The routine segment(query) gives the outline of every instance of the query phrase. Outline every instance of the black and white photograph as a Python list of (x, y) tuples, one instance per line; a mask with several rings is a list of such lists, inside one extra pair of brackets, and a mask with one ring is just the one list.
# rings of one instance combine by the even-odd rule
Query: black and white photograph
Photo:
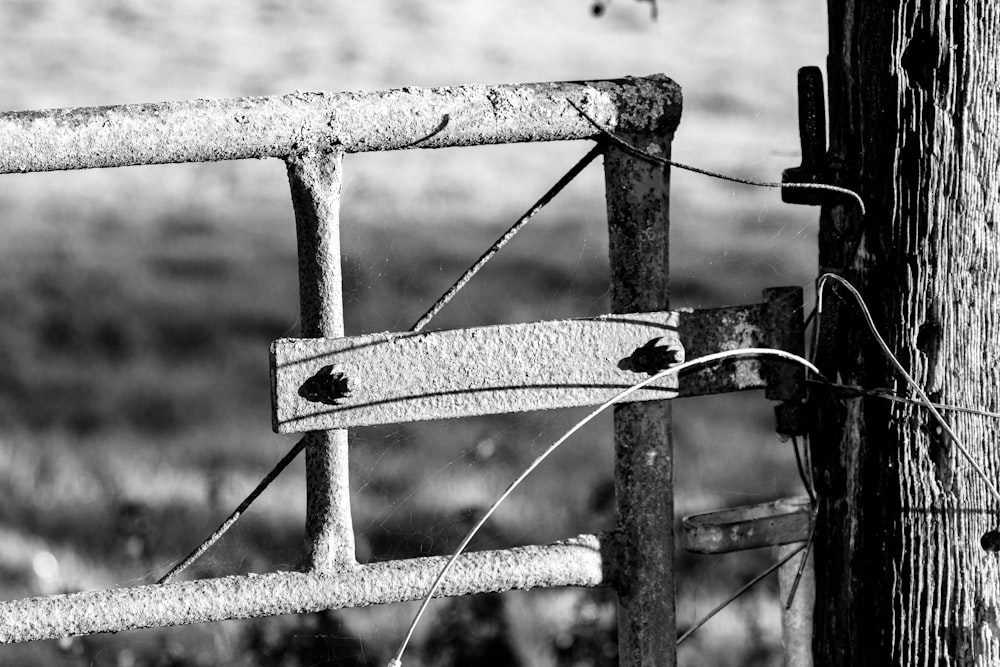
[(60, 667), (850, 667), (1000, 666), (1000, 4), (985, 0), (297, 0), (0, 0), (0, 665)]

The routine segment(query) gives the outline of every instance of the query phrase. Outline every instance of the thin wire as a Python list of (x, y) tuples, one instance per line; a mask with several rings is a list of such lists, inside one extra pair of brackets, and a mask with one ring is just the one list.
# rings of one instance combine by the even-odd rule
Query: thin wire
[(809, 476), (810, 481), (813, 487), (814, 492), (818, 493), (816, 489), (815, 479), (813, 475), (813, 467), (811, 457), (811, 443), (809, 432), (803, 434), (803, 453), (805, 462), (805, 466)]
[(812, 520), (809, 535), (804, 546), (805, 551), (797, 569), (796, 576), (790, 589), (785, 608), (787, 610), (791, 608), (802, 577), (807, 566), (811, 548), (815, 538), (815, 533), (817, 522), (817, 510), (814, 505), (812, 513)]
[(819, 354), (820, 332), (819, 312), (817, 306), (814, 306), (808, 319), (812, 319), (812, 338), (809, 357), (811, 361), (815, 362)]
[(173, 568), (156, 583), (160, 584), (169, 583), (173, 578), (193, 563), (219, 540), (273, 481), (297, 456), (306, 447), (307, 437), (302, 437), (259, 483), (257, 486), (216, 530), (182, 561)]
[[(699, 620), (683, 634), (677, 640), (677, 645), (679, 645), (719, 612), (738, 598), (751, 588), (790, 560), (796, 555), (806, 548), (807, 544), (804, 544), (799, 547), (766, 569)], [(389, 667), (401, 667), (391, 665)]]
[(780, 350), (768, 348), (747, 348), (718, 352), (684, 362), (663, 370), (648, 378), (630, 386), (609, 399), (577, 423), (536, 458), (505, 490), (493, 503), (477, 523), (468, 533), (437, 576), (426, 594), (394, 658), (388, 663), (387, 667), (401, 667), (403, 654), (417, 626), (430, 602), (443, 580), (467, 546), (487, 521), (512, 492), (553, 452), (564, 442), (585, 425), (608, 408), (627, 396), (652, 383), (690, 368), (734, 357), (761, 356), (770, 356), (777, 357), (801, 364), (817, 375), (822, 376), (818, 369), (807, 360), (797, 355)]
[(815, 504), (815, 495), (812, 486), (812, 481), (805, 469), (803, 459), (799, 449), (798, 437), (793, 435), (791, 439), (796, 462), (801, 481), (809, 497), (811, 506)]
[(615, 135), (601, 125), (578, 106), (571, 100), (567, 100), (568, 104), (612, 142), (630, 154), (652, 162), (661, 164), (719, 179), (753, 186), (771, 188), (816, 189), (840, 193), (851, 197), (858, 203), (862, 216), (867, 212), (864, 202), (858, 193), (850, 189), (832, 185), (819, 183), (790, 183), (762, 181), (733, 176), (689, 165), (646, 152)]
[[(926, 401), (899, 395), (888, 389), (868, 389), (858, 386), (818, 380), (807, 380), (807, 382), (813, 383), (833, 389), (838, 389), (849, 394), (846, 398), (863, 395), (881, 398), (895, 402), (920, 405), (926, 405)], [(934, 402), (931, 404), (938, 409), (944, 411), (959, 412), (996, 419), (1000, 419), (1000, 412)]]
[(803, 466), (808, 482), (808, 490), (812, 490), (811, 497), (811, 506), (815, 509), (819, 501), (819, 494), (813, 473), (813, 466), (811, 458), (811, 446), (808, 432), (802, 434), (801, 451)]
[(961, 440), (928, 397), (922, 388), (909, 374), (893, 354), (878, 331), (871, 315), (861, 295), (847, 280), (833, 273), (824, 273), (817, 282), (817, 313), (822, 314), (822, 290), (827, 281), (832, 280), (841, 284), (854, 296), (860, 307), (870, 330), (880, 347), (884, 355), (891, 363), (897, 371), (915, 391), (923, 403), (951, 438), (956, 447), (983, 481), (996, 500), (1000, 500), (1000, 491), (989, 478), (983, 469), (974, 459)]
[(603, 153), (604, 149), (603, 145), (597, 145), (570, 169), (524, 214), (471, 266), (464, 273), (410, 329), (412, 333), (419, 332), (471, 279), (477, 272), (526, 225), (528, 221), (550, 202), (554, 197), (582, 172), (594, 159)]
[(815, 307), (809, 313), (803, 323), (803, 329), (808, 328), (815, 316)]

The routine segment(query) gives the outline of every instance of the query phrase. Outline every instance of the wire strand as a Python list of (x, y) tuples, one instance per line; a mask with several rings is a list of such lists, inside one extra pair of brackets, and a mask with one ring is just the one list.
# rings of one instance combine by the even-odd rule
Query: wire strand
[(307, 438), (301, 438), (258, 484), (255, 488), (218, 528), (182, 561), (175, 566), (156, 583), (160, 584), (166, 584), (196, 561), (200, 557), (220, 539), (274, 480), (297, 456), (305, 448)]
[(858, 204), (862, 215), (866, 215), (866, 208), (863, 200), (857, 192), (843, 187), (820, 183), (788, 183), (768, 181), (762, 181), (729, 175), (682, 163), (647, 152), (622, 139), (605, 128), (571, 100), (566, 102), (613, 143), (632, 155), (648, 161), (665, 165), (719, 179), (758, 187), (775, 188), (816, 189), (839, 193), (852, 197)]
[(604, 152), (603, 146), (597, 145), (562, 176), (529, 210), (525, 213), (471, 266), (460, 277), (410, 329), (411, 334), (418, 332), (452, 300), (457, 294), (485, 265), (501, 249), (540, 211), (573, 180), (597, 157)]
[(687, 639), (697, 630), (718, 613), (762, 580), (785, 564), (806, 548), (807, 544), (803, 544), (769, 567), (754, 578), (700, 619), (690, 628), (677, 639), (678, 646)]
[(819, 502), (819, 493), (816, 487), (815, 478), (813, 474), (813, 468), (811, 452), (811, 443), (809, 433), (805, 433), (802, 437), (802, 452), (804, 461), (804, 465), (813, 491), (816, 496), (813, 503), (814, 507)]
[(594, 418), (629, 395), (650, 384), (664, 378), (694, 367), (734, 357), (773, 356), (801, 364), (814, 373), (822, 377), (818, 369), (806, 359), (792, 353), (770, 348), (745, 348), (714, 353), (675, 365), (661, 371), (625, 389), (606, 401), (574, 425), (527, 466), (493, 503), (471, 530), (467, 534), (435, 579), (425, 596), (393, 660), (388, 663), (388, 667), (401, 667), (403, 654), (410, 641), (417, 626), (435, 593), (463, 551), (487, 521), (514, 490), (553, 452), (563, 443)]
[(923, 389), (909, 374), (894, 355), (879, 332), (864, 300), (858, 291), (845, 279), (833, 273), (824, 273), (817, 282), (817, 317), (822, 313), (822, 304), (823, 288), (828, 281), (834, 281), (845, 287), (856, 300), (863, 314), (869, 328), (884, 355), (891, 363), (896, 370), (919, 396), (921, 401), (932, 414), (944, 430), (951, 438), (956, 447), (982, 480), (995, 498), (1000, 501), (1000, 491), (989, 478), (983, 468), (977, 463), (963, 443), (926, 394)]
[[(847, 394), (846, 399), (858, 396), (870, 396), (884, 399), (895, 402), (924, 406), (928, 404), (922, 400), (900, 395), (887, 388), (867, 389), (859, 386), (818, 380), (807, 380), (807, 382), (816, 384), (830, 388), (840, 390)], [(931, 402), (933, 406), (942, 411), (958, 412), (996, 419), (1000, 419), (1000, 412), (936, 402)]]
[(810, 505), (815, 505), (816, 498), (813, 490), (811, 477), (806, 471), (803, 457), (800, 453), (798, 437), (793, 435), (791, 439), (797, 467), (800, 478), (809, 497)]

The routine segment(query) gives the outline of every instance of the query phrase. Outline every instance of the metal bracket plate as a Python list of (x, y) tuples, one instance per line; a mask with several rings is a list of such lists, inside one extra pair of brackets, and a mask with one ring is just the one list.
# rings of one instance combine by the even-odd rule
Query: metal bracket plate
[[(801, 289), (775, 288), (765, 292), (766, 303), (707, 310), (623, 314), (584, 319), (508, 325), (422, 333), (381, 333), (346, 338), (280, 339), (271, 346), (272, 416), (274, 431), (281, 433), (592, 405), (599, 404), (648, 375), (631, 369), (628, 360), (637, 349), (657, 337), (682, 344), (688, 359), (718, 351), (751, 347), (772, 347), (799, 353), (802, 343)], [(654, 384), (630, 397), (634, 402), (769, 387), (768, 398), (783, 400), (801, 381), (801, 372), (782, 363), (745, 359), (730, 361)]]

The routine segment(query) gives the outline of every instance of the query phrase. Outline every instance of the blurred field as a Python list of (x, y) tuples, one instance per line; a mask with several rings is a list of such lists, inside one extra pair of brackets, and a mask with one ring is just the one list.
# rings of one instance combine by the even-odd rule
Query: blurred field
[[(0, 421), (0, 579), (4, 598), (153, 582), (223, 519), (294, 441), (270, 433), (267, 357), (269, 341), (297, 331), (295, 234), (283, 166), (278, 160), (8, 176), (0, 178)], [(143, 4), (120, 1), (0, 0), (0, 107), (19, 109), (330, 90), (602, 78), (664, 72), (685, 87), (685, 111), (673, 150), (678, 161), (771, 181), (798, 161), (794, 85), (797, 66), (823, 62), (825, 6), (819, 0), (660, 2), (659, 20), (650, 20), (648, 4), (616, 0), (602, 19), (592, 18), (587, 2), (223, 2), (187, 0)], [(348, 333), (406, 329), (470, 262), (588, 148), (575, 143), (348, 156), (344, 202), (345, 296)], [(379, 559), (445, 552), (517, 471), (579, 415), (561, 412), (362, 429), (353, 434), (352, 479), (359, 557)], [(777, 194), (674, 171), (672, 184), (673, 304), (700, 307), (755, 301), (767, 285), (810, 285), (815, 273), (815, 210), (783, 206)], [(233, 622), (0, 648), (0, 663), (25, 665), (383, 665), (414, 610), (402, 605), (300, 617)], [(555, 201), (432, 324), (441, 328), (591, 315), (608, 312), (606, 239), (601, 172), (595, 165)], [(558, 590), (490, 596), (434, 605), (406, 664), (600, 665), (614, 619), (608, 594)], [(799, 494), (792, 453), (772, 432), (771, 406), (757, 393), (676, 402), (677, 515)], [(612, 526), (610, 423), (604, 419), (575, 439), (505, 505), (478, 545), (494, 547), (557, 539)], [(301, 460), (275, 483), (231, 533), (190, 572), (192, 577), (295, 568), (302, 548), (304, 488)], [(682, 665), (776, 665), (780, 628), (774, 591), (764, 586), (706, 625), (681, 652)], [(752, 552), (729, 557), (679, 556), (678, 615), (683, 627), (770, 562), (771, 554)], [(475, 657), (486, 646), (499, 662)]]

